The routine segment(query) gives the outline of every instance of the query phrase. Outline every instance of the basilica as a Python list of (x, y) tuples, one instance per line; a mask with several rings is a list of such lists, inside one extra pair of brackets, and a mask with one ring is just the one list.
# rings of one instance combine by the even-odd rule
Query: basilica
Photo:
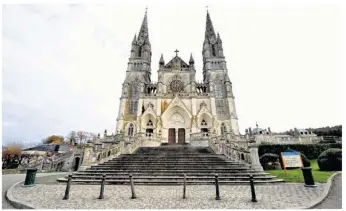
[(176, 56), (166, 63), (162, 54), (158, 62), (158, 78), (157, 83), (151, 83), (151, 55), (152, 55), (147, 16), (146, 11), (138, 36), (134, 36), (131, 46), (131, 53), (129, 59), (126, 73), (126, 77), (123, 83), (116, 129), (116, 134), (124, 134), (125, 137), (134, 137), (141, 135), (158, 140), (162, 143), (173, 144), (180, 144), (189, 143), (192, 135), (200, 133), (221, 136), (227, 133), (239, 135), (238, 120), (235, 107), (234, 96), (232, 90), (232, 83), (229, 77), (220, 34), (215, 33), (209, 13), (207, 11), (206, 20), (206, 25), (204, 41), (201, 45), (203, 58), (203, 70), (196, 70), (202, 72), (203, 76), (203, 83), (197, 83), (195, 78), (196, 74), (195, 63), (192, 54), (187, 62), (178, 56), (178, 50), (176, 50)]

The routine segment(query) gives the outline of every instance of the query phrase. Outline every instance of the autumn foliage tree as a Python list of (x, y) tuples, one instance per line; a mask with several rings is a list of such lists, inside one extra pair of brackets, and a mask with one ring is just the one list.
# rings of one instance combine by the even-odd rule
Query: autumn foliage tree
[(20, 156), (22, 152), (22, 150), (21, 145), (17, 144), (12, 144), (8, 146), (3, 150), (2, 154), (3, 158), (6, 157), (8, 156), (6, 155), (16, 155)]
[(65, 137), (56, 135), (53, 135), (49, 136), (45, 139), (43, 141), (44, 144), (60, 144), (64, 142), (64, 138)]

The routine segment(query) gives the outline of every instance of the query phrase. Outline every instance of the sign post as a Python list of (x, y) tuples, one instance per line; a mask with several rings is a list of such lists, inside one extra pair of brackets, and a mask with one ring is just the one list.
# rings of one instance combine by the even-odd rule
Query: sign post
[(304, 167), (301, 156), (299, 152), (281, 152), (282, 162), (283, 160), (283, 165), (285, 173), (285, 176), (287, 176), (287, 167), (296, 167), (300, 168)]

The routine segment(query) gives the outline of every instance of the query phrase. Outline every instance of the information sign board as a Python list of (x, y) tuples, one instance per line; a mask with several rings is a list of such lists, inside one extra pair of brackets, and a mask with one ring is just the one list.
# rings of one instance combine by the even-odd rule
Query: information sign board
[(281, 154), (283, 162), (284, 168), (291, 167), (303, 167), (303, 164), (300, 153), (298, 152), (282, 152)]

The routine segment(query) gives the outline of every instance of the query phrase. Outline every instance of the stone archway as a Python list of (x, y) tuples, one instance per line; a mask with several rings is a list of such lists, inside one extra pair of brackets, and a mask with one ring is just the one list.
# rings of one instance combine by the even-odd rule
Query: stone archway
[(186, 141), (186, 137), (188, 136), (188, 132), (190, 127), (190, 120), (192, 116), (190, 115), (186, 109), (182, 107), (177, 105), (164, 112), (162, 116), (163, 130), (163, 137), (168, 139), (168, 144), (184, 144)]
[(74, 161), (74, 165), (73, 169), (74, 171), (78, 171), (78, 170), (80, 163), (80, 157), (75, 157)]

